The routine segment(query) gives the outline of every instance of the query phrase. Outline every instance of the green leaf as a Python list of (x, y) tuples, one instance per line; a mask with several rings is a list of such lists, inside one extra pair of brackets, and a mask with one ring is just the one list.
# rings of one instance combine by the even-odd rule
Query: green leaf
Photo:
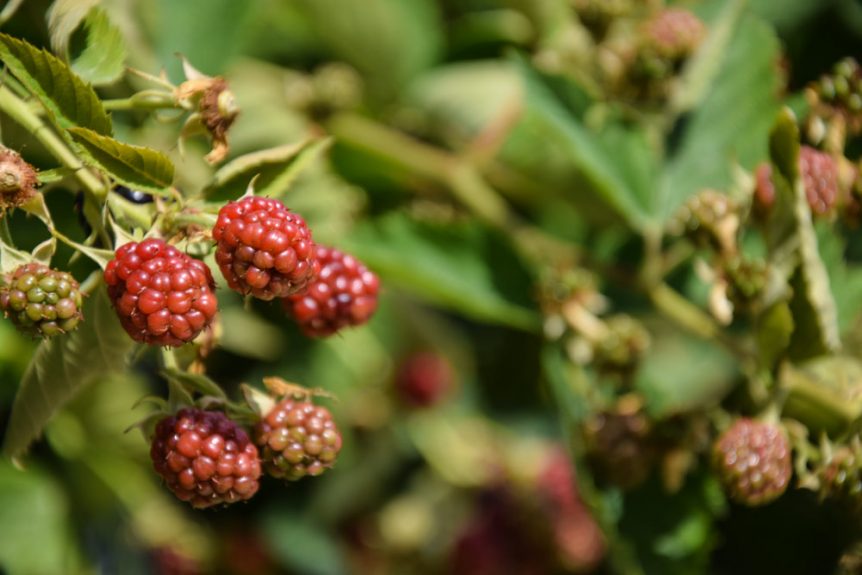
[(68, 54), (68, 47), (71, 36), (84, 20), (92, 9), (99, 5), (100, 0), (54, 0), (46, 15), (50, 38), (51, 48), (57, 54), (65, 58)]
[(648, 412), (658, 418), (688, 411), (716, 406), (734, 386), (738, 375), (736, 362), (722, 349), (705, 341), (687, 336), (670, 324), (657, 321), (648, 325), (652, 338), (652, 344), (637, 377), (636, 388), (644, 396)]
[(170, 159), (164, 154), (150, 148), (126, 144), (84, 128), (70, 128), (69, 132), (85, 154), (87, 163), (103, 170), (119, 182), (131, 188), (165, 196), (170, 193), (166, 190), (171, 184), (174, 176), (174, 167)]
[(767, 156), (766, 141), (778, 105), (777, 94), (780, 83), (777, 65), (780, 53), (780, 46), (773, 30), (753, 16), (747, 14), (740, 22), (724, 57), (720, 72), (704, 100), (684, 121), (680, 146), (670, 158), (657, 193), (656, 216), (665, 222), (687, 198), (704, 188), (724, 189), (731, 185), (734, 161), (749, 169)]
[(83, 312), (85, 320), (73, 332), (46, 340), (39, 345), (23, 378), (12, 408), (2, 452), (8, 456), (17, 457), (23, 454), (32, 441), (37, 438), (51, 416), (81, 389), (112, 372), (120, 370), (125, 366), (127, 353), (132, 349), (133, 343), (121, 326), (108, 300), (105, 290), (100, 287), (86, 300)]
[(281, 510), (277, 513), (267, 513), (263, 522), (263, 532), (270, 548), (283, 566), (293, 571), (310, 575), (343, 575), (348, 572), (343, 553), (334, 537), (305, 517)]
[(401, 287), (435, 304), (456, 310), (473, 319), (531, 330), (538, 330), (540, 322), (538, 314), (531, 304), (531, 282), (528, 274), (503, 237), (476, 223), (437, 224), (413, 221), (402, 214), (395, 214), (375, 221), (369, 221), (357, 227), (347, 239), (347, 247), (382, 277), (383, 284)]
[(40, 574), (68, 572), (70, 544), (67, 521), (68, 505), (62, 491), (48, 475), (36, 469), (20, 470), (14, 468), (9, 462), (0, 462), (0, 507), (3, 511), (3, 519), (0, 523), (0, 568), (11, 574)]
[(670, 104), (671, 109), (676, 113), (685, 112), (695, 107), (706, 95), (713, 81), (720, 70), (723, 58), (746, 4), (746, 0), (732, 0), (725, 3), (720, 14), (709, 26), (709, 33), (706, 39), (686, 66), (680, 79), (679, 88), (673, 92)]
[(85, 21), (87, 32), (86, 46), (82, 53), (72, 61), (72, 69), (85, 80), (95, 85), (103, 85), (112, 84), (124, 73), (127, 54), (127, 48), (120, 30), (112, 23), (104, 10), (98, 8), (90, 11)]
[(308, 165), (331, 145), (331, 139), (309, 139), (301, 142), (253, 152), (234, 159), (223, 166), (215, 173), (212, 180), (204, 191), (207, 198), (224, 200), (238, 198), (244, 193), (250, 181), (256, 176), (255, 185), (255, 194), (270, 197), (281, 195)]
[(89, 129), (98, 134), (109, 135), (112, 131), (111, 121), (94, 90), (76, 75), (72, 71), (64, 62), (43, 49), (39, 49), (26, 42), (0, 32), (0, 58), (16, 78), (52, 112), (61, 126), (67, 128), (78, 126)]
[(188, 393), (198, 392), (204, 395), (220, 398), (226, 398), (225, 393), (219, 385), (207, 376), (202, 374), (195, 374), (172, 368), (163, 370), (163, 374), (168, 378), (183, 386)]
[(758, 356), (763, 366), (771, 369), (775, 365), (789, 345), (795, 326), (792, 313), (787, 301), (780, 301), (771, 306), (758, 319), (755, 335), (758, 347)]
[(836, 233), (833, 226), (825, 222), (815, 227), (820, 254), (829, 276), (829, 280), (836, 306), (840, 330), (844, 332), (851, 328), (862, 308), (862, 267), (848, 262), (845, 257), (845, 243), (840, 235)]
[[(579, 172), (587, 185), (577, 193), (589, 193), (612, 208), (634, 229), (643, 229), (647, 224), (648, 203), (652, 194), (652, 182), (642, 176), (652, 172), (652, 168), (643, 169), (645, 164), (652, 155), (646, 140), (634, 128), (612, 125), (604, 136), (598, 138), (569, 113), (542, 82), (538, 74), (522, 61), (520, 66), (526, 93), (525, 109), (519, 123), (542, 138), (547, 146), (557, 148)], [(625, 145), (621, 157), (613, 146), (621, 142)], [(627, 140), (626, 134), (635, 134)]]

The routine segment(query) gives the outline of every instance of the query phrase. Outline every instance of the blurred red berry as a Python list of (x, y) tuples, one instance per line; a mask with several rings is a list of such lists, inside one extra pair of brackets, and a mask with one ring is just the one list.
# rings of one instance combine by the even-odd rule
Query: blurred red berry
[(398, 369), (395, 380), (395, 387), (397, 394), (401, 401), (408, 405), (416, 407), (430, 407), (440, 402), (452, 389), (455, 383), (455, 374), (450, 362), (442, 355), (432, 352), (418, 352), (407, 357), (401, 364)]

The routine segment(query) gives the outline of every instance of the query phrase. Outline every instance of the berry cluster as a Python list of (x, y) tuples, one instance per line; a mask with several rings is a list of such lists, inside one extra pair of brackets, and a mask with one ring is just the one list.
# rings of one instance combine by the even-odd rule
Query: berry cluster
[[(803, 145), (799, 152), (799, 168), (809, 206), (813, 216), (828, 216), (834, 212), (840, 199), (838, 168), (834, 159), (828, 154), (819, 151), (812, 147)], [(764, 218), (769, 214), (775, 201), (775, 188), (772, 179), (772, 166), (767, 163), (761, 163), (755, 171), (755, 185), (753, 207), (754, 212), (757, 217)]]
[(0, 288), (0, 307), (21, 332), (34, 336), (49, 337), (70, 331), (76, 328), (81, 319), (82, 295), (77, 281), (68, 273), (51, 269), (41, 264), (31, 263), (19, 267), (6, 279), (4, 287)]
[(756, 506), (768, 503), (782, 495), (788, 487), (792, 473), (791, 451), (787, 438), (779, 426), (746, 418), (739, 418), (718, 439), (713, 447), (713, 463), (719, 478), (731, 499), (749, 506)]

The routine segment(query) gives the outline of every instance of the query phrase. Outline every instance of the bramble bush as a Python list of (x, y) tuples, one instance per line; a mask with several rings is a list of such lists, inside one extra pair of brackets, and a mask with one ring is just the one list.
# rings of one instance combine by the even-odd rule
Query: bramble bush
[(862, 565), (862, 250), (862, 69), (852, 56), (860, 46), (862, 11), (854, 1), (431, 0), (156, 1), (12, 0), (0, 11), (0, 311), (0, 395), (4, 429), (0, 467), (0, 570), (17, 573), (496, 573), (858, 573)]

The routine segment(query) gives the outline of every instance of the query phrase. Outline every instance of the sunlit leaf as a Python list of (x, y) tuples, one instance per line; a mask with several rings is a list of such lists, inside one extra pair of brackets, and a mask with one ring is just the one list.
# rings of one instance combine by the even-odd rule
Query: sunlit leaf
[(0, 33), (0, 57), (9, 69), (56, 117), (61, 126), (68, 128), (77, 126), (91, 130), (96, 134), (109, 135), (112, 131), (111, 121), (94, 90), (74, 73), (63, 61), (44, 50), (6, 34)]
[(114, 83), (124, 72), (127, 49), (121, 32), (110, 20), (106, 12), (101, 9), (95, 9), (90, 12), (85, 20), (85, 25), (87, 32), (86, 46), (81, 54), (72, 61), (72, 69), (85, 80), (95, 85), (102, 85)]
[(128, 187), (166, 196), (169, 194), (166, 189), (171, 185), (174, 175), (174, 167), (171, 161), (165, 154), (147, 147), (126, 144), (112, 138), (98, 134), (91, 130), (80, 128), (73, 128), (68, 131), (85, 153), (88, 163), (103, 170), (118, 181)]

